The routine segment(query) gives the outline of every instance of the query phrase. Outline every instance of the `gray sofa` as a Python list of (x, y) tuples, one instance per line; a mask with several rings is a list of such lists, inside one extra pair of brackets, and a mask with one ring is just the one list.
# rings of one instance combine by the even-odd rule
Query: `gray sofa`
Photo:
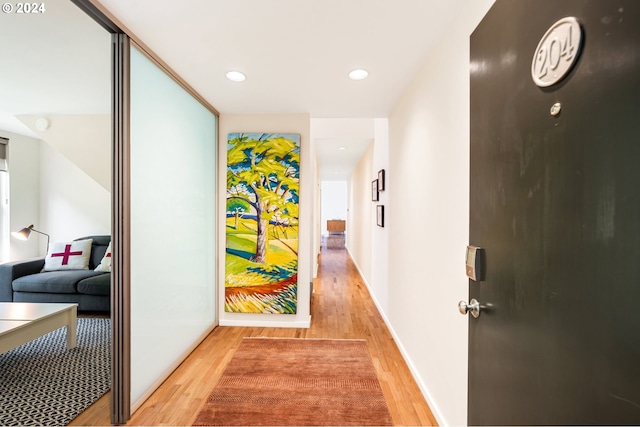
[(100, 236), (88, 236), (77, 240), (93, 238), (88, 270), (41, 271), (44, 266), (44, 258), (12, 262), (0, 264), (0, 302), (41, 302), (78, 303), (78, 311), (105, 312), (110, 312), (111, 273), (94, 271), (101, 261), (111, 240), (111, 236), (98, 235)]

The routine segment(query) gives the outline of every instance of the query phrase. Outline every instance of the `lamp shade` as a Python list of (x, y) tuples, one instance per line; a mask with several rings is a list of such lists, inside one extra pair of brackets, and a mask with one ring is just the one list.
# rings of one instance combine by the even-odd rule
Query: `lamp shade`
[(29, 237), (34, 226), (33, 224), (29, 226), (22, 229), (18, 231), (12, 232), (12, 236), (20, 240), (22, 240), (26, 241)]
[(47, 237), (47, 248), (48, 248), (50, 240), (50, 236), (46, 233), (34, 229), (34, 225), (33, 224), (18, 231), (14, 232), (11, 233), (13, 237), (14, 237), (20, 240), (26, 241), (29, 237), (32, 231), (36, 233), (41, 234)]

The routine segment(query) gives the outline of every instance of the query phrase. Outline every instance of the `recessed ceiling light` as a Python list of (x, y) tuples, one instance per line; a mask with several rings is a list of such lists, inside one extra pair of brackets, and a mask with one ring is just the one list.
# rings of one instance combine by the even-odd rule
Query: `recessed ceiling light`
[(368, 77), (368, 73), (366, 70), (362, 69), (355, 69), (349, 73), (349, 77), (353, 80), (362, 80)]
[(343, 151), (347, 149), (346, 147), (342, 146), (337, 148), (339, 149), (337, 150), (339, 150)]
[(246, 76), (242, 73), (238, 71), (230, 71), (226, 73), (227, 80), (228, 79), (235, 82), (241, 82), (246, 80)]

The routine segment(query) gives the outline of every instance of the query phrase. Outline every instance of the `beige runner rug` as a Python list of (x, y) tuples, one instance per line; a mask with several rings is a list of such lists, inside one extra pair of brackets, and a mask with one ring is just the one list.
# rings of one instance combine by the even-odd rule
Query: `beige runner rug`
[(392, 425), (392, 420), (364, 340), (296, 339), (262, 338), (244, 338), (192, 425), (241, 425), (248, 426), (269, 425), (273, 426), (296, 425), (302, 426), (325, 425)]

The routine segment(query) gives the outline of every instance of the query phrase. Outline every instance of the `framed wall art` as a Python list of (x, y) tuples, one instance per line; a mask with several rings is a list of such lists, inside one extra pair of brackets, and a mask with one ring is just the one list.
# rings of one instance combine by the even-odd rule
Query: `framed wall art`
[(378, 201), (379, 199), (378, 182), (377, 178), (376, 180), (372, 181), (372, 201)]
[(377, 205), (377, 210), (376, 221), (378, 226), (383, 227), (384, 227), (384, 205)]
[(385, 171), (386, 170), (382, 169), (378, 172), (378, 190), (380, 191), (384, 191), (385, 189)]
[(300, 134), (229, 133), (227, 143), (226, 234), (225, 297), (225, 311), (238, 313), (295, 314), (297, 309), (298, 245), (299, 206)]

